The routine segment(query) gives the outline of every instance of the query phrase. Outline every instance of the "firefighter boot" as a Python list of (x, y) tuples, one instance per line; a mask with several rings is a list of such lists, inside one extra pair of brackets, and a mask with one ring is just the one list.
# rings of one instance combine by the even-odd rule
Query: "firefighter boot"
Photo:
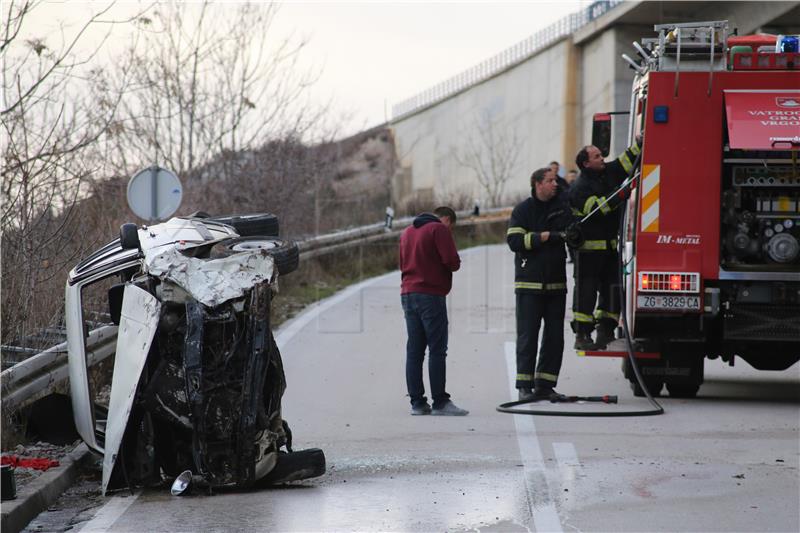
[(596, 350), (597, 346), (592, 339), (592, 325), (590, 324), (577, 323), (576, 326), (577, 331), (575, 333), (575, 350)]
[(597, 324), (597, 332), (595, 344), (597, 345), (597, 349), (605, 349), (610, 343), (616, 339), (614, 329), (615, 331), (616, 323), (612, 321), (602, 320)]

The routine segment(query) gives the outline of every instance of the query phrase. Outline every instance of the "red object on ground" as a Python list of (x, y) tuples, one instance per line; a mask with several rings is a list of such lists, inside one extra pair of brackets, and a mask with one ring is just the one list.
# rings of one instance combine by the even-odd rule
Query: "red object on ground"
[(59, 466), (59, 461), (46, 458), (24, 458), (14, 455), (3, 455), (0, 461), (1, 465), (10, 465), (14, 467), (31, 468), (37, 470), (45, 471), (52, 467)]

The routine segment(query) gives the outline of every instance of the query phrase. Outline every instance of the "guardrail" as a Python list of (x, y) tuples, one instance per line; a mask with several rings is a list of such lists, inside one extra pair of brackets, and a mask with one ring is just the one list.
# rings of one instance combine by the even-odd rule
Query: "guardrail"
[[(63, 385), (68, 378), (67, 353), (67, 343), (63, 342), (25, 360), (0, 373), (0, 383), (3, 395), (3, 410), (7, 412), (26, 405), (53, 392), (56, 388)], [(383, 239), (396, 238), (400, 232), (413, 222), (413, 217), (405, 217), (394, 221), (389, 229), (383, 222), (310, 238), (298, 242), (301, 260), (308, 259), (363, 244)], [(116, 351), (117, 326), (107, 325), (91, 331), (86, 341), (87, 359), (87, 366), (92, 366), (107, 358)], [(484, 216), (469, 219), (470, 211), (457, 212), (459, 220), (465, 220), (458, 225), (478, 225), (496, 221), (499, 216), (508, 212), (508, 208), (498, 208), (484, 211)]]
[[(67, 343), (63, 342), (23, 361), (4, 371), (0, 375), (0, 382), (3, 394), (3, 410), (9, 410), (23, 406), (50, 393), (68, 378), (67, 357)], [(114, 353), (116, 345), (117, 326), (107, 325), (91, 331), (86, 341), (87, 351), (87, 364), (91, 366), (101, 361)]]

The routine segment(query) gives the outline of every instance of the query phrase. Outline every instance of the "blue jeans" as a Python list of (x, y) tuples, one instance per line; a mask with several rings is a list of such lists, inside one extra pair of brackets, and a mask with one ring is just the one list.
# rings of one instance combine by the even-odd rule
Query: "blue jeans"
[(449, 401), (450, 395), (445, 391), (446, 375), (446, 362), (448, 339), (448, 323), (446, 303), (446, 297), (421, 293), (408, 293), (400, 296), (404, 312), (408, 337), (406, 349), (406, 378), (408, 393), (413, 407), (427, 401), (422, 376), (426, 346), (429, 352), (428, 370), (434, 409), (440, 407)]

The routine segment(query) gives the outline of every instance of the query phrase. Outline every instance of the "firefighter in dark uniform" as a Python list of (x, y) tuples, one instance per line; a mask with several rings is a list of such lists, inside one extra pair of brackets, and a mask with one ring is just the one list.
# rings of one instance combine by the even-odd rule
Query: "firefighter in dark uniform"
[[(575, 285), (573, 305), (574, 320), (572, 326), (576, 334), (575, 350), (604, 349), (615, 337), (614, 333), (619, 321), (618, 272), (619, 265), (617, 247), (620, 220), (625, 202), (630, 194), (630, 185), (614, 194), (630, 173), (640, 149), (640, 139), (634, 144), (615, 160), (608, 163), (604, 162), (601, 150), (594, 146), (586, 146), (576, 155), (576, 163), (580, 170), (580, 175), (570, 188), (569, 199), (573, 214), (581, 218), (588, 214), (601, 204), (601, 208), (581, 225), (585, 242), (578, 248), (574, 272)], [(592, 340), (591, 335), (596, 326), (597, 332), (596, 341)]]
[[(566, 255), (563, 232), (573, 219), (565, 195), (559, 194), (555, 173), (549, 167), (535, 170), (531, 178), (532, 195), (513, 209), (507, 232), (507, 243), (515, 255), (515, 281), (517, 334), (516, 357), (516, 387), (521, 401), (548, 398), (553, 394), (561, 366), (564, 343), (563, 330), (566, 302)], [(544, 324), (541, 347), (537, 343), (542, 320)]]

